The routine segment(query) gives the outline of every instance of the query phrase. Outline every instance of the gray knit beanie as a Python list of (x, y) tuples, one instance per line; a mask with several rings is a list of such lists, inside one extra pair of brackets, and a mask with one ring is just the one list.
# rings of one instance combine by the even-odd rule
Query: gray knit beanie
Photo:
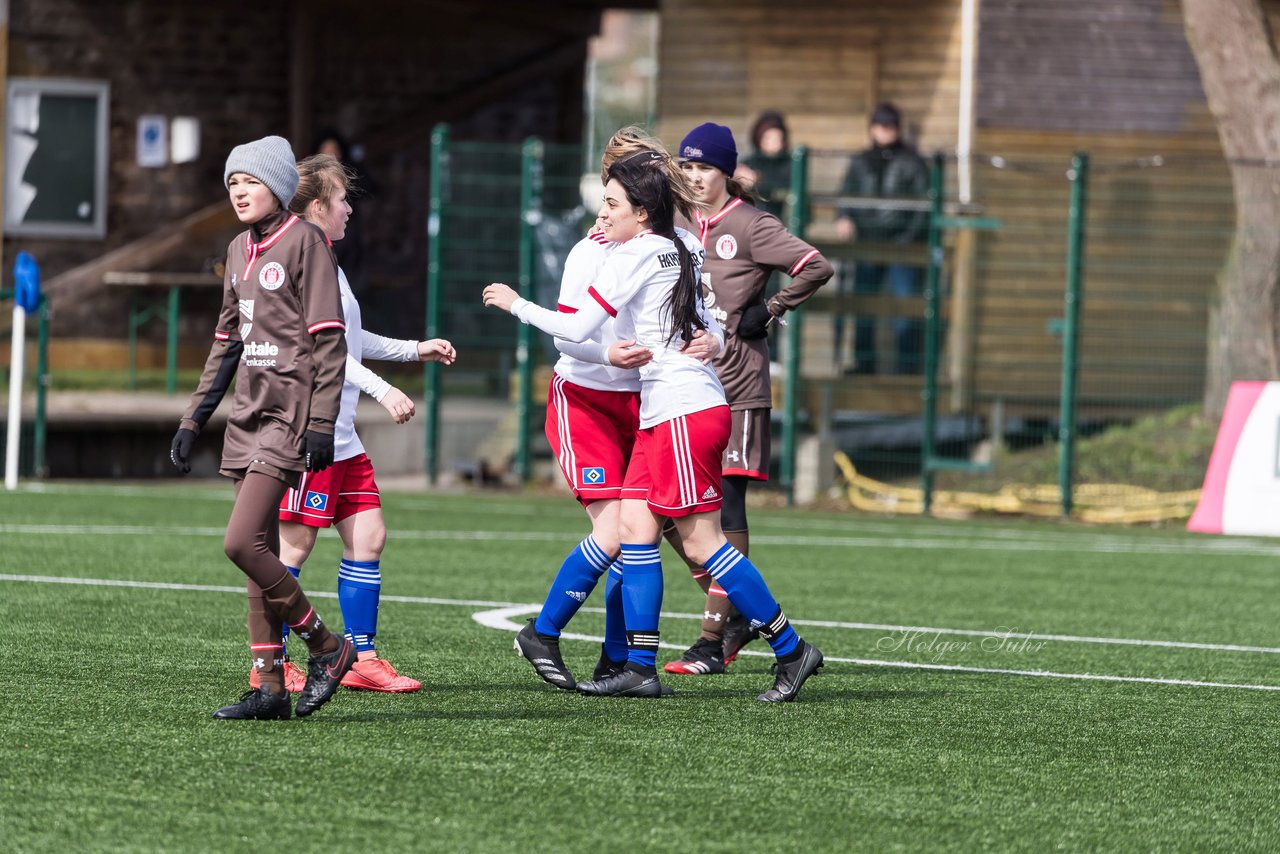
[(270, 189), (286, 210), (295, 194), (300, 180), (295, 163), (295, 158), (290, 142), (279, 136), (268, 136), (259, 140), (236, 146), (227, 158), (224, 171), (224, 187), (233, 173), (243, 173), (258, 179)]

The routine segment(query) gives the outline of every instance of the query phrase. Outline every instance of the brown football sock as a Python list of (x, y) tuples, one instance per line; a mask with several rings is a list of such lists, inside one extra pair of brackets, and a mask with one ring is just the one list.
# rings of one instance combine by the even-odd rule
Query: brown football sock
[(252, 667), (257, 673), (262, 686), (277, 695), (285, 695), (281, 637), (281, 622), (278, 616), (266, 606), (262, 591), (251, 579), (248, 583), (248, 617), (247, 621)]
[[(324, 654), (339, 649), (340, 643), (315, 612), (298, 582), (278, 558), (279, 540), (278, 516), (280, 503), (285, 491), (285, 483), (260, 472), (250, 472), (236, 487), (236, 498), (223, 546), (227, 555), (261, 591), (266, 610), (273, 612), (277, 620), (288, 624), (307, 644), (311, 654)], [(280, 636), (278, 627), (273, 642), (278, 644)]]

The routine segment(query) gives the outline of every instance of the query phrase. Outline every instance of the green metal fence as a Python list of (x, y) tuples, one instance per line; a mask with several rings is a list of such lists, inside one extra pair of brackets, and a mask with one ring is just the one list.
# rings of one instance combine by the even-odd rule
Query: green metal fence
[(507, 282), (527, 298), (546, 304), (554, 301), (565, 254), (585, 231), (579, 191), (583, 159), (579, 146), (552, 145), (532, 138), (519, 145), (451, 141), (448, 126), (440, 125), (433, 133), (427, 288), (427, 335), (449, 338), (466, 357), (445, 372), (435, 362), (426, 365), (426, 472), (432, 481), (441, 474), (440, 401), (449, 394), (508, 399), (512, 405), (509, 431), (512, 470), (521, 481), (530, 478), (533, 458), (541, 446), (542, 389), (534, 386), (537, 367), (553, 362), (555, 352), (548, 339), (509, 316), (481, 306), (480, 292), (487, 282)]
[[(1225, 166), (1222, 162), (1101, 157), (981, 156), (969, 164), (973, 192), (960, 200), (953, 159), (934, 164), (949, 170), (942, 187), (937, 265), (937, 358), (926, 373), (937, 385), (895, 374), (841, 371), (841, 353), (832, 355), (827, 372), (811, 366), (804, 379), (827, 390), (835, 434), (856, 468), (888, 483), (903, 483), (923, 472), (923, 503), (928, 504), (930, 443), (938, 449), (941, 486), (996, 492), (1016, 478), (1042, 487), (1025, 493), (1071, 513), (1077, 493), (1099, 494), (1103, 484), (1141, 484), (1163, 491), (1193, 490), (1199, 483), (1212, 441), (1211, 429), (1193, 416), (1204, 390), (1207, 309), (1232, 231), (1232, 200)], [(839, 153), (817, 152), (826, 161), (810, 170), (827, 181), (809, 186), (814, 210), (812, 236), (848, 273), (859, 264), (915, 263), (930, 271), (931, 247), (889, 247), (834, 241), (829, 228), (838, 207)], [(927, 317), (934, 287), (925, 287), (925, 301), (854, 293), (836, 291), (810, 307), (806, 352), (820, 354), (834, 346), (819, 330), (839, 325), (840, 312), (876, 319), (880, 364), (892, 361), (893, 338), (883, 335), (886, 316)], [(1098, 438), (1110, 428), (1134, 424), (1154, 435), (1164, 424), (1169, 442), (1145, 433), (1131, 442), (1140, 452)], [(938, 423), (916, 421), (915, 391), (937, 405)], [(966, 219), (981, 231), (954, 230)]]

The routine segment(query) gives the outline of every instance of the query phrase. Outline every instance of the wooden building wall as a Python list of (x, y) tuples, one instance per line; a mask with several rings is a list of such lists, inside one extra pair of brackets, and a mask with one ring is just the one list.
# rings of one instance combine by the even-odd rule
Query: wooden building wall
[[(943, 379), (964, 384), (966, 393), (947, 398), (988, 408), (998, 398), (1012, 411), (1045, 412), (1055, 409), (1061, 370), (1060, 340), (1049, 328), (1064, 312), (1068, 171), (1073, 151), (1089, 151), (1094, 163), (1088, 214), (1080, 386), (1088, 417), (1117, 416), (1198, 396), (1203, 377), (1207, 310), (1234, 222), (1230, 187), (1215, 129), (1186, 40), (1178, 0), (980, 0), (973, 191), (980, 213), (1003, 220), (1003, 229), (972, 240), (973, 277), (951, 275), (952, 316)], [(730, 125), (745, 153), (750, 122), (763, 109), (779, 109), (791, 120), (793, 141), (814, 148), (813, 191), (833, 190), (851, 152), (866, 146), (866, 112), (876, 100), (892, 100), (902, 108), (908, 137), (923, 152), (954, 152), (957, 144), (961, 0), (778, 3), (765, 0), (663, 0), (659, 132), (672, 147), (691, 126), (708, 119)], [(893, 404), (918, 411), (918, 389), (896, 377), (861, 377), (839, 384), (835, 405), (861, 409)], [(806, 323), (807, 374), (830, 377), (830, 323)], [(831, 209), (817, 206), (811, 238), (830, 238)], [(955, 163), (950, 161), (949, 193), (955, 198)], [(971, 300), (972, 315), (958, 311), (960, 298)], [(1274, 17), (1280, 0), (1265, 0)]]
[(1016, 408), (1055, 411), (1061, 366), (1060, 341), (1048, 324), (1064, 315), (1070, 159), (1076, 150), (1090, 153), (1079, 386), (1086, 417), (1122, 417), (1138, 411), (1198, 399), (1203, 385), (1208, 307), (1231, 235), (1234, 218), (1230, 183), (1176, 2), (1169, 0), (982, 0), (975, 149), (1005, 159), (1005, 168), (993, 168), (988, 157), (977, 158), (975, 188), (985, 214), (1003, 219), (1004, 229), (978, 238), (973, 384), (979, 400), (1000, 399)]
[(909, 134), (923, 149), (953, 147), (956, 135), (960, 31), (959, 0), (917, 0), (913, 2), (846, 2), (829, 0), (792, 4), (766, 0), (662, 0), (658, 134), (674, 148), (687, 130), (706, 120), (730, 126), (742, 154), (750, 150), (748, 131), (756, 115), (769, 108), (783, 112), (790, 122), (793, 142), (819, 149), (853, 150), (867, 145), (867, 117), (878, 100), (892, 100), (902, 109)]

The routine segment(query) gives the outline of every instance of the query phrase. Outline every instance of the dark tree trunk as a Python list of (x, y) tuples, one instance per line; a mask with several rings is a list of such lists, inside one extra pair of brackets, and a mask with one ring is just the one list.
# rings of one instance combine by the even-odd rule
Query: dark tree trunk
[(1232, 175), (1236, 214), (1236, 235), (1219, 278), (1210, 310), (1205, 406), (1207, 414), (1221, 414), (1231, 381), (1249, 379), (1280, 380), (1280, 285), (1280, 63), (1261, 0), (1182, 0), (1186, 31)]

